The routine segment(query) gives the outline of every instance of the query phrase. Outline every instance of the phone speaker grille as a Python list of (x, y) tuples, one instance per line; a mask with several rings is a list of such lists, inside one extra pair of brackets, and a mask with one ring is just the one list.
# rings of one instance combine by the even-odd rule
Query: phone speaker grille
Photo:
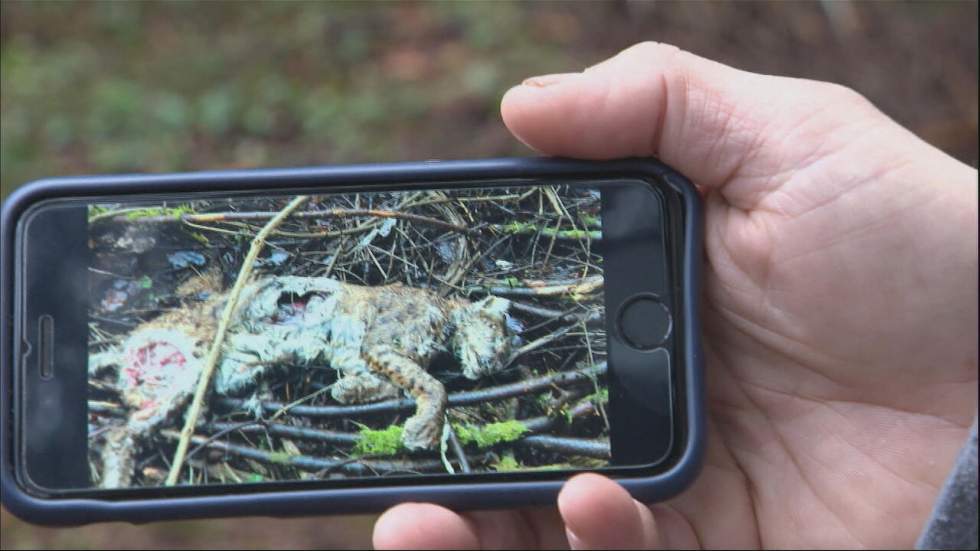
[(44, 381), (52, 378), (54, 374), (54, 321), (51, 315), (43, 315), (39, 317), (38, 356), (38, 360), (40, 376)]

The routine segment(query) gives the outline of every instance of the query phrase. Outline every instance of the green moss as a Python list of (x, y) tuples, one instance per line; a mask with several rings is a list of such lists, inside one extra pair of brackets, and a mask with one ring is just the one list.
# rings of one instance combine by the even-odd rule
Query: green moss
[(523, 466), (511, 455), (505, 455), (498, 461), (492, 465), (496, 472), (510, 472), (522, 470)]
[(393, 455), (402, 450), (402, 440), (403, 426), (391, 425), (385, 429), (379, 430), (362, 427), (359, 433), (359, 439), (352, 451), (352, 455), (357, 456), (371, 455), (374, 456), (386, 456)]
[(571, 464), (565, 463), (553, 463), (555, 464), (550, 464), (527, 468), (524, 470), (544, 471), (553, 470), (569, 470), (577, 468)]
[(493, 469), (497, 472), (532, 471), (540, 471), (567, 470), (576, 469), (577, 467), (568, 463), (558, 463), (536, 466), (526, 466), (517, 461), (513, 455), (509, 454), (503, 456), (496, 462), (492, 465)]
[(129, 220), (139, 220), (145, 218), (165, 216), (177, 219), (186, 214), (192, 213), (193, 209), (187, 205), (180, 206), (171, 208), (167, 207), (152, 207), (136, 209), (125, 213), (125, 217)]
[(587, 399), (597, 404), (598, 405), (603, 404), (607, 404), (609, 400), (609, 393), (608, 388), (603, 388), (588, 396)]
[(205, 246), (210, 246), (210, 240), (202, 234), (198, 232), (191, 232), (189, 235), (194, 239), (200, 243)]
[(499, 443), (512, 442), (528, 432), (528, 428), (521, 422), (514, 420), (501, 422), (491, 423), (482, 426), (468, 425), (458, 425), (453, 427), (458, 437), (463, 444), (474, 444), (482, 449)]
[(513, 221), (498, 227), (504, 232), (511, 234), (534, 234), (538, 233), (545, 237), (580, 240), (588, 238), (596, 240), (601, 239), (601, 231), (597, 230), (582, 230), (574, 229), (560, 230), (549, 227), (540, 227), (534, 224), (525, 222)]
[(288, 453), (284, 452), (270, 452), (268, 455), (270, 462), (278, 464), (286, 465), (290, 464), (292, 456)]
[(98, 205), (90, 205), (88, 208), (88, 219), (90, 222), (112, 211), (112, 209)]
[(503, 231), (510, 233), (530, 233), (536, 231), (537, 227), (530, 223), (517, 221), (513, 221), (502, 226)]
[(601, 227), (601, 222), (599, 217), (593, 215), (585, 214), (580, 214), (579, 218), (583, 225), (590, 227), (597, 228)]

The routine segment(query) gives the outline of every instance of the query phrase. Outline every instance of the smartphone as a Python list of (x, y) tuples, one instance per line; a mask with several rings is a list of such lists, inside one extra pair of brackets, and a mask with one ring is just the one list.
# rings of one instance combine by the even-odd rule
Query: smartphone
[(589, 162), (554, 159), (498, 159), (157, 175), (101, 176), (44, 180), (24, 186), (4, 203), (2, 223), (2, 372), (0, 433), (3, 505), (18, 516), (37, 523), (68, 524), (244, 515), (299, 515), (377, 511), (401, 501), (429, 501), (462, 510), (537, 505), (553, 502), (564, 479), (588, 470), (615, 477), (640, 500), (663, 500), (688, 486), (698, 472), (704, 435), (698, 310), (701, 222), (699, 193), (683, 176), (654, 160)]

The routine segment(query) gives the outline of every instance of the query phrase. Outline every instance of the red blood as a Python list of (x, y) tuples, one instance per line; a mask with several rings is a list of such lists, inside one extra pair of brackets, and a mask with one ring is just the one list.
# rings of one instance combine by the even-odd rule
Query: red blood
[(172, 343), (165, 341), (155, 341), (133, 350), (127, 350), (124, 372), (126, 382), (128, 386), (133, 387), (146, 383), (158, 383), (167, 375), (167, 371), (175, 369), (182, 369), (186, 364), (186, 358), (179, 348)]
[(281, 305), (277, 312), (271, 317), (271, 322), (276, 324), (289, 322), (296, 318), (304, 315), (307, 308), (307, 300), (299, 299)]

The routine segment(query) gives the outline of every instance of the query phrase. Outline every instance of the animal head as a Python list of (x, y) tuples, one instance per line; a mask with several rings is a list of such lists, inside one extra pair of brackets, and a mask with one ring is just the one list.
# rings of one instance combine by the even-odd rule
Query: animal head
[(504, 368), (518, 339), (516, 335), (520, 330), (520, 325), (507, 314), (511, 301), (493, 296), (489, 296), (481, 300), (473, 303), (462, 302), (452, 313), (454, 331), (451, 344), (453, 352), (460, 361), (464, 376), (474, 380)]

